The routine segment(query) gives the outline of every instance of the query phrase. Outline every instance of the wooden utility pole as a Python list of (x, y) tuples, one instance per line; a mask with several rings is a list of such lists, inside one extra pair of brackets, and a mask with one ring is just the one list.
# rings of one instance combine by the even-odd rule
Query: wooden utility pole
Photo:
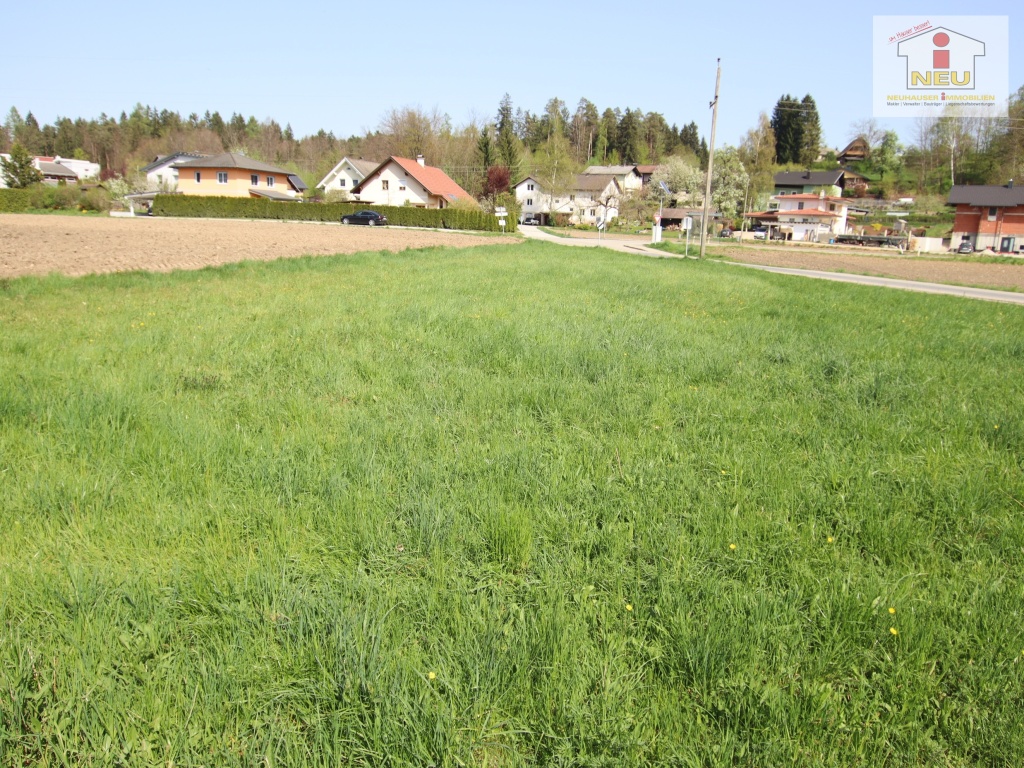
[(701, 234), (699, 258), (704, 259), (708, 225), (709, 206), (711, 201), (711, 193), (715, 138), (721, 74), (720, 57), (717, 61), (717, 70), (714, 100), (709, 105), (713, 111), (708, 163), (706, 185), (701, 226)]

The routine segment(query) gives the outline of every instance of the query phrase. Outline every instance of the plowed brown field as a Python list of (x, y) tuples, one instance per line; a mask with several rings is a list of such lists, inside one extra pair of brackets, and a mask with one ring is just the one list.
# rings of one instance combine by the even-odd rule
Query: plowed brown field
[(55, 272), (71, 276), (137, 270), (166, 272), (178, 269), (195, 269), (245, 260), (271, 260), (284, 257), (354, 253), (365, 251), (395, 251), (433, 246), (463, 247), (520, 242), (514, 238), (437, 231), (294, 222), (199, 219), (78, 217), (74, 216), (6, 214), (0, 215), (0, 277), (43, 275)]

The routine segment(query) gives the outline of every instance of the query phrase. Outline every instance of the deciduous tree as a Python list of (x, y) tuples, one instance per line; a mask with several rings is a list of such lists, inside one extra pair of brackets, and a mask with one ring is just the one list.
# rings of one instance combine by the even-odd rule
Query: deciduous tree
[(677, 156), (671, 156), (659, 165), (652, 177), (652, 184), (657, 187), (659, 182), (663, 182), (669, 187), (676, 205), (683, 206), (696, 206), (702, 204), (705, 186), (705, 174), (695, 163)]

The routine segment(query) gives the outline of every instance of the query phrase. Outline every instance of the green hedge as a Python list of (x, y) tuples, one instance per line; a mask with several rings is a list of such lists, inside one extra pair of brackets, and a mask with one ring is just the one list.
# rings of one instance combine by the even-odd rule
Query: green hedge
[(0, 189), (0, 212), (10, 213), (28, 211), (31, 207), (30, 191), (27, 189)]
[[(370, 208), (386, 216), (390, 224), (400, 226), (486, 231), (502, 231), (497, 217), (482, 211), (448, 208), (441, 210), (410, 207), (400, 207), (345, 203), (282, 202), (259, 198), (246, 198), (176, 195), (157, 195), (150, 210), (154, 215), (173, 217), (273, 219), (282, 220), (339, 222), (344, 215)], [(516, 223), (515, 218), (507, 218), (505, 231), (515, 231)]]

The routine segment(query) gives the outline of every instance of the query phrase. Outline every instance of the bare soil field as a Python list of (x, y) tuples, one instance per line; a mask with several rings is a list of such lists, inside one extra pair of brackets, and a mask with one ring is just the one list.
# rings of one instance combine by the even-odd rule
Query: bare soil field
[(725, 248), (717, 247), (715, 253), (737, 262), (800, 269), (809, 269), (877, 276), (936, 283), (1007, 290), (1024, 291), (1024, 262), (1003, 264), (954, 260), (950, 258), (929, 258), (912, 256), (894, 257), (845, 252), (834, 252), (796, 248), (790, 249), (767, 247), (743, 247)]
[(245, 260), (271, 260), (286, 257), (353, 253), (365, 251), (396, 251), (434, 246), (462, 247), (521, 242), (515, 238), (438, 231), (255, 220), (179, 219), (142, 217), (126, 218), (15, 214), (0, 214), (0, 278), (59, 273), (70, 276), (138, 270), (165, 272), (180, 269), (195, 269)]
[[(1011, 263), (988, 263), (977, 261), (963, 261), (939, 255), (932, 257), (910, 255), (900, 256), (893, 250), (856, 249), (798, 245), (788, 246), (762, 245), (731, 246), (715, 237), (708, 241), (715, 257), (724, 257), (733, 261), (759, 265), (801, 269), (809, 269), (955, 285), (1018, 291), (1024, 291), (1024, 258)], [(650, 235), (627, 235), (616, 233), (603, 236), (607, 239), (626, 240), (640, 244), (650, 242)], [(572, 232), (571, 237), (583, 239), (597, 239), (597, 232)], [(691, 238), (691, 254), (696, 253), (698, 247), (696, 238)]]

